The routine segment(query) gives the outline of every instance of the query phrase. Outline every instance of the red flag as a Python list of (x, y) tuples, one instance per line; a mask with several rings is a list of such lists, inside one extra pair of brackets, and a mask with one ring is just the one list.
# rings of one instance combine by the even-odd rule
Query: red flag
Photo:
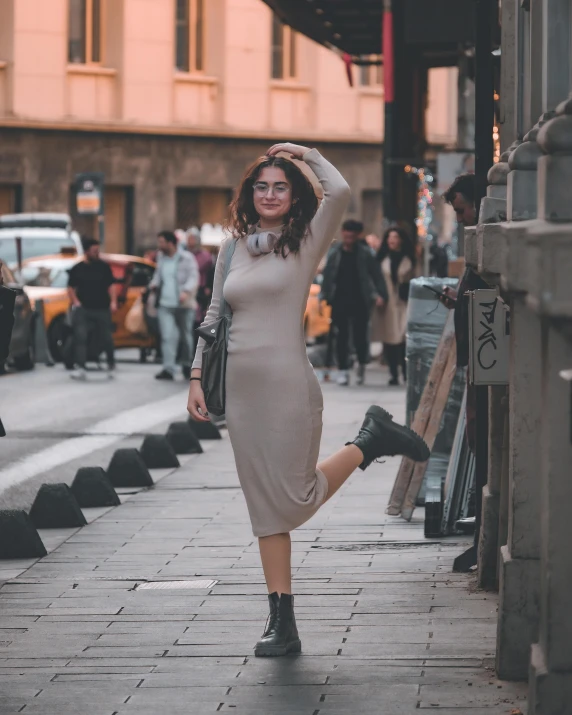
[(391, 10), (385, 10), (383, 16), (383, 51), (384, 73), (384, 97), (386, 102), (393, 102), (395, 97), (394, 76), (394, 72), (393, 19)]
[(352, 58), (348, 53), (344, 53), (342, 58), (346, 67), (346, 71), (348, 80), (350, 87), (353, 87), (352, 63)]

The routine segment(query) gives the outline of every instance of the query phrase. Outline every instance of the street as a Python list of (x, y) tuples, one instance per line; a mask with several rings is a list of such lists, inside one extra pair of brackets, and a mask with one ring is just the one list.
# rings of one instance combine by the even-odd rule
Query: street
[[(159, 712), (200, 714), (229, 710), (241, 715), (339, 715), (346, 713), (409, 715), (428, 709), (447, 715), (505, 715), (524, 712), (525, 685), (497, 681), (493, 673), (497, 595), (473, 590), (473, 577), (451, 573), (452, 559), (468, 545), (468, 537), (424, 540), (422, 508), (409, 523), (383, 513), (400, 459), (392, 458), (356, 474), (308, 523), (293, 533), (294, 590), (304, 654), (277, 660), (252, 658), (252, 647), (263, 628), (267, 610), (262, 570), (237, 477), (227, 435), (219, 442), (203, 442), (205, 454), (181, 458), (181, 469), (151, 471), (156, 488), (123, 490), (121, 507), (84, 510), (89, 524), (80, 529), (39, 530), (50, 554), (41, 560), (4, 561), (0, 567), (0, 713), (78, 714), (98, 715), (133, 712), (154, 715)], [(70, 481), (79, 465), (106, 465), (115, 447), (140, 444), (142, 431), (163, 431), (167, 422), (184, 418), (186, 384), (158, 384), (153, 378), (156, 366), (121, 362), (114, 383), (93, 375), (87, 384), (74, 384), (59, 367), (2, 378), (3, 418), (11, 435), (3, 441), (1, 481), (12, 485), (2, 494), (3, 503), (27, 507), (41, 481)], [(324, 386), (325, 407), (322, 452), (324, 456), (352, 437), (368, 405), (377, 400), (401, 421), (404, 415), (404, 388), (386, 388), (387, 372), (373, 366), (364, 387)]]
[(154, 376), (161, 367), (152, 363), (142, 365), (138, 361), (138, 350), (118, 351), (117, 375), (114, 380), (108, 380), (105, 372), (90, 371), (88, 382), (80, 383), (70, 380), (68, 372), (60, 365), (49, 368), (39, 365), (34, 371), (13, 373), (0, 378), (0, 416), (8, 433), (0, 444), (0, 508), (29, 508), (42, 482), (71, 482), (79, 466), (99, 465), (105, 467), (117, 446), (140, 446), (141, 437), (132, 437), (185, 417), (187, 384), (180, 375), (175, 383), (154, 380)]

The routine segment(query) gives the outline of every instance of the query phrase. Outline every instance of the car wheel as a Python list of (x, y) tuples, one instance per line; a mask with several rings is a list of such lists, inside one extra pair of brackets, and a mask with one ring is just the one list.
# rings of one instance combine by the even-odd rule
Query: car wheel
[(35, 368), (35, 355), (34, 332), (32, 329), (29, 345), (25, 353), (14, 358), (14, 367), (20, 371), (27, 371)]
[(65, 321), (65, 316), (61, 316), (54, 319), (51, 323), (48, 330), (47, 337), (49, 350), (52, 357), (55, 362), (62, 362), (63, 358), (63, 349), (70, 330)]

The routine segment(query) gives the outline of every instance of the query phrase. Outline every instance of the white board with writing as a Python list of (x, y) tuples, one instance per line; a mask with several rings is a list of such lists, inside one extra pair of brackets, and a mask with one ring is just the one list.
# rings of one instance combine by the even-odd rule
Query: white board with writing
[(499, 385), (508, 384), (510, 328), (510, 313), (509, 308), (499, 296), (496, 289), (480, 289), (469, 292), (469, 378), (471, 383), (477, 385)]

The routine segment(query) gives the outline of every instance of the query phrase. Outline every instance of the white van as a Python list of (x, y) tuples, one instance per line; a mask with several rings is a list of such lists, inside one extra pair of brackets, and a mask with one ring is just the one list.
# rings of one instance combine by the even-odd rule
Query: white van
[(21, 238), (22, 252), (22, 260), (41, 256), (57, 254), (63, 251), (67, 253), (75, 251), (79, 257), (83, 255), (83, 250), (79, 234), (71, 228), (71, 216), (61, 213), (21, 213), (19, 214), (7, 214), (0, 216), (0, 258), (13, 270), (17, 268), (18, 260), (16, 238)]

